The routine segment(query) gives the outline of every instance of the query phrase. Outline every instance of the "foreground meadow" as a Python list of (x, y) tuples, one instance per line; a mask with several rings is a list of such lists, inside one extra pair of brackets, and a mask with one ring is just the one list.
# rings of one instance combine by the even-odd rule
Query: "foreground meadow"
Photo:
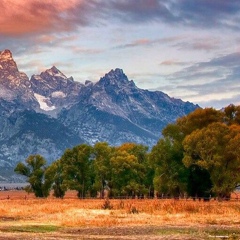
[(212, 201), (208, 202), (188, 200), (136, 199), (116, 200), (110, 199), (109, 201), (101, 199), (76, 199), (72, 193), (68, 193), (65, 199), (57, 199), (53, 198), (41, 199), (37, 199), (32, 195), (28, 195), (24, 192), (18, 191), (0, 192), (0, 239), (140, 239), (178, 239), (240, 239), (240, 201), (222, 201), (224, 202)]

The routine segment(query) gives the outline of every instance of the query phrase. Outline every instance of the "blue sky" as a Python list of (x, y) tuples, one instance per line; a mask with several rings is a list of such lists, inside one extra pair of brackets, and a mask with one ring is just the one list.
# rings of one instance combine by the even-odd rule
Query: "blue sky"
[(29, 77), (33, 74), (38, 74), (54, 65), (68, 77), (73, 76), (75, 81), (85, 82), (85, 80), (97, 81), (106, 73), (115, 68), (122, 68), (127, 76), (134, 81), (139, 88), (162, 91), (173, 97), (196, 103), (203, 107), (213, 107), (218, 109), (232, 103), (240, 105), (240, 0), (234, 0), (112, 0), (1, 0), (0, 5), (1, 12), (0, 19), (0, 50), (10, 49), (20, 71), (26, 72)]

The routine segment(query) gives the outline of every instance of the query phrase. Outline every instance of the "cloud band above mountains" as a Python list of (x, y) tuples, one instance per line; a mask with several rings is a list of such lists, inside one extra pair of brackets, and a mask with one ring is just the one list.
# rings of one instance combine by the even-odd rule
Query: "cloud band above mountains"
[(107, 20), (120, 21), (128, 23), (145, 22), (156, 21), (162, 23), (190, 26), (206, 28), (218, 26), (232, 29), (239, 30), (240, 12), (240, 2), (236, 0), (227, 1), (223, 0), (198, 0), (200, 1), (185, 0), (175, 1), (171, 0), (167, 1), (157, 0), (120, 0), (110, 0), (106, 1), (102, 0), (47, 0), (43, 1), (39, 0), (2, 0), (0, 3), (1, 12), (0, 19), (0, 31), (1, 35), (11, 36), (15, 35), (17, 36), (39, 32), (41, 33), (61, 31), (66, 32), (77, 28), (91, 25), (106, 24)]
[[(162, 90), (174, 97), (180, 97), (185, 100), (192, 101), (208, 106), (212, 104), (219, 107), (221, 103), (233, 103), (238, 104), (239, 80), (239, 60), (240, 0), (111, 0), (0, 0), (0, 50), (9, 49), (13, 52), (15, 57), (20, 59), (18, 68), (29, 76), (34, 73), (39, 72), (54, 65), (73, 76), (77, 81), (96, 80), (105, 72), (112, 68), (123, 68), (132, 78), (140, 83), (139, 87)], [(213, 104), (214, 100), (217, 105)]]

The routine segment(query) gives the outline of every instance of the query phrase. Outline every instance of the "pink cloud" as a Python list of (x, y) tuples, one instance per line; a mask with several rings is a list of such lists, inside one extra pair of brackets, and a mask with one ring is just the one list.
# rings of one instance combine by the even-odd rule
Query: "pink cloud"
[(168, 60), (163, 61), (159, 64), (165, 66), (175, 66), (179, 65), (180, 66), (189, 64), (189, 62), (183, 62), (172, 59), (171, 61), (170, 59)]
[(82, 48), (76, 47), (71, 47), (71, 48), (74, 53), (83, 54), (98, 54), (103, 52), (103, 50), (97, 49)]
[(176, 46), (180, 48), (180, 49), (184, 49), (197, 50), (208, 51), (218, 49), (221, 47), (221, 43), (219, 39), (217, 39), (214, 37), (197, 38), (193, 38), (189, 37), (190, 39), (189, 41), (185, 41), (178, 43), (173, 46)]
[(149, 39), (139, 39), (129, 44), (126, 44), (127, 47), (131, 47), (140, 46), (147, 45), (151, 44), (151, 40)]
[(174, 60), (166, 60), (162, 62), (161, 61), (160, 65), (170, 66), (178, 64), (179, 63)]
[(170, 37), (155, 39), (148, 39), (144, 38), (142, 39), (138, 39), (130, 43), (129, 43), (122, 45), (117, 46), (116, 48), (126, 48), (135, 47), (144, 46), (148, 46), (156, 44), (164, 44), (173, 43), (178, 41), (184, 38), (183, 36), (178, 36), (174, 37)]
[[(1, 14), (0, 15), (0, 34), (3, 35), (12, 36), (35, 33), (39, 32), (44, 33), (54, 31), (67, 31), (71, 30), (78, 24), (86, 25), (86, 14), (83, 12), (89, 7), (86, 3), (86, 1), (80, 0), (37, 0), (2, 0), (0, 3)], [(76, 8), (79, 12), (79, 16), (83, 16), (75, 19), (76, 15)]]
[(65, 42), (73, 41), (77, 39), (77, 37), (73, 35), (74, 36), (58, 36), (53, 34), (49, 34), (49, 35), (44, 34), (39, 36), (38, 36), (36, 40), (37, 43), (44, 44), (50, 44), (48, 43), (55, 45), (53, 46), (58, 46), (59, 44), (63, 44)]

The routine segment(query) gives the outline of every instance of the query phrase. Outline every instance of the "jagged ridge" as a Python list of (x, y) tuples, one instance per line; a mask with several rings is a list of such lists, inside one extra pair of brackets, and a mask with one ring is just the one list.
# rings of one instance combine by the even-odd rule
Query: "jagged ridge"
[(50, 162), (59, 158), (66, 148), (82, 142), (93, 144), (99, 141), (106, 141), (113, 145), (118, 145), (124, 142), (135, 142), (144, 144), (151, 147), (156, 143), (160, 136), (162, 128), (179, 117), (189, 113), (199, 106), (173, 98), (159, 91), (154, 92), (138, 88), (133, 81), (128, 79), (121, 68), (112, 70), (98, 81), (94, 83), (87, 81), (83, 84), (77, 82), (71, 77), (66, 76), (54, 66), (38, 75), (33, 75), (30, 80), (25, 73), (20, 73), (12, 57), (12, 53), (8, 50), (0, 52), (0, 140), (1, 144), (0, 151), (0, 165), (13, 167), (17, 161), (23, 161), (29, 154), (40, 153)]

